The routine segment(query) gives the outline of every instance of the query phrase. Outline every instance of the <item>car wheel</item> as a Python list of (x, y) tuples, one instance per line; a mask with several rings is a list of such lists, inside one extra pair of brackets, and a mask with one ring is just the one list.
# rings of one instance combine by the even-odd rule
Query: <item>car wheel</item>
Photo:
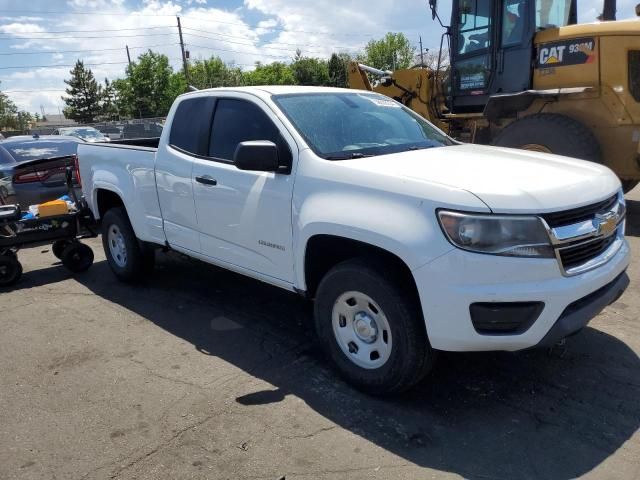
[(428, 339), (418, 300), (400, 278), (384, 266), (364, 259), (357, 259), (341, 263), (327, 273), (318, 287), (315, 306), (315, 319), (318, 336), (325, 352), (341, 375), (354, 386), (368, 393), (378, 395), (394, 394), (409, 389), (423, 378), (431, 368), (435, 358)]
[(132, 228), (125, 209), (121, 207), (110, 209), (104, 216), (102, 222), (103, 227), (102, 238), (103, 246), (109, 266), (118, 279), (125, 282), (131, 282), (139, 280), (153, 267), (154, 259), (154, 250), (138, 241)]

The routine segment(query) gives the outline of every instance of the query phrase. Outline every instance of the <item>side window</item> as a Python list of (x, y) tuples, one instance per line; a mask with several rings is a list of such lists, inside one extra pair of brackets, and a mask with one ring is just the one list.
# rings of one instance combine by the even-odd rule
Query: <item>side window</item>
[(492, 0), (459, 0), (459, 11), (460, 19), (459, 24), (458, 47), (458, 53), (463, 54), (485, 49), (489, 48), (491, 40), (490, 33)]
[(526, 13), (524, 0), (505, 0), (503, 5), (502, 18), (502, 46), (506, 46), (515, 45), (521, 43), (523, 37), (525, 25), (525, 17)]
[(258, 106), (248, 101), (235, 99), (224, 99), (219, 99), (215, 112), (209, 147), (209, 156), (212, 157), (231, 161), (239, 143), (244, 141), (261, 140), (269, 140), (278, 145), (281, 161), (290, 162), (290, 152), (277, 127)]
[(198, 97), (184, 100), (178, 105), (172, 121), (169, 142), (171, 146), (188, 153), (205, 156), (208, 150), (209, 134), (215, 98), (211, 97)]

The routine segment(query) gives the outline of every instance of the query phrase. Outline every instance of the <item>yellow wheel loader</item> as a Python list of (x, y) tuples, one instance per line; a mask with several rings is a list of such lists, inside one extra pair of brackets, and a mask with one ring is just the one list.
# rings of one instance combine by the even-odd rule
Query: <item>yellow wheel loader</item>
[[(349, 67), (349, 84), (351, 88), (373, 90), (395, 98), (462, 141), (474, 142), (560, 154), (602, 163), (614, 170), (622, 180), (625, 191), (632, 189), (640, 180), (640, 19), (616, 20), (616, 0), (604, 0), (601, 22), (577, 24), (578, 0), (453, 0), (452, 19), (442, 38), (438, 66), (432, 69), (418, 68), (387, 72), (353, 62)], [(441, 63), (445, 43), (449, 53), (449, 65), (445, 70)], [(429, 0), (434, 19), (438, 18), (436, 0)], [(640, 16), (640, 4), (635, 11)]]

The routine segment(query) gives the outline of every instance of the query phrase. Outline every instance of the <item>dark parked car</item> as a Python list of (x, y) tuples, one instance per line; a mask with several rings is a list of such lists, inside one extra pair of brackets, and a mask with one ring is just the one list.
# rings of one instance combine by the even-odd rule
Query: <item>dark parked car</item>
[(0, 204), (19, 204), (22, 210), (26, 210), (29, 206), (58, 198), (67, 193), (65, 181), (65, 171), (68, 166), (74, 167), (74, 182), (75, 178), (75, 162), (78, 143), (83, 142), (76, 137), (56, 136), (15, 136), (0, 142)]
[(163, 128), (161, 124), (157, 123), (136, 123), (134, 124), (125, 124), (123, 129), (122, 138), (125, 139), (153, 138), (157, 138), (161, 136)]

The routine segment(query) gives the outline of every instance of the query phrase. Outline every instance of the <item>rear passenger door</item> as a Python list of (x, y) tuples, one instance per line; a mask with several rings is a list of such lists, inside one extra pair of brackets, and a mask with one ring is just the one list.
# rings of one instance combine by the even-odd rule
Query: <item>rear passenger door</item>
[(214, 260), (242, 270), (253, 271), (268, 280), (293, 283), (292, 228), (292, 215), (291, 208), (294, 176), (286, 173), (243, 171), (236, 168), (233, 163), (233, 156), (239, 142), (254, 140), (270, 140), (278, 145), (281, 164), (291, 166), (298, 149), (293, 139), (267, 105), (255, 97), (238, 93), (233, 96), (221, 96), (217, 98), (209, 143), (207, 158), (195, 158), (192, 174), (192, 182), (202, 253)]
[(156, 160), (155, 172), (158, 197), (161, 209), (163, 226), (166, 238), (170, 245), (200, 253), (201, 248), (194, 199), (192, 180), (192, 173), (194, 158), (207, 156), (210, 127), (215, 101), (212, 96), (195, 96), (183, 100), (178, 104), (174, 113), (168, 139), (160, 142)]

